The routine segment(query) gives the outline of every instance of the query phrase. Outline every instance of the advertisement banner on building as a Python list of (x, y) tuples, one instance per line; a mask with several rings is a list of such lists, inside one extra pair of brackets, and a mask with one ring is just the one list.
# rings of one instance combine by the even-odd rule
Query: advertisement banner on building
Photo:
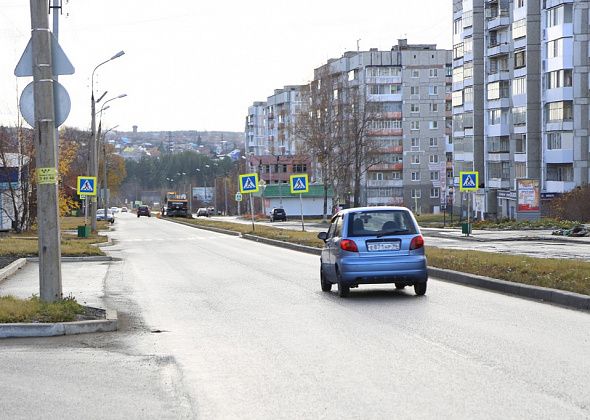
[(518, 212), (540, 212), (540, 183), (538, 179), (517, 179), (517, 196), (518, 200), (517, 207)]

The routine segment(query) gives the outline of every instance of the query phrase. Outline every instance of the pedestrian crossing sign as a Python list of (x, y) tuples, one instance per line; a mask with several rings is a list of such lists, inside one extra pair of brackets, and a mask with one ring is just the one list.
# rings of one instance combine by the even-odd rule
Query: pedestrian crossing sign
[(252, 174), (242, 174), (239, 176), (240, 190), (241, 194), (248, 193), (259, 192), (258, 181), (258, 174), (254, 173)]
[(478, 171), (467, 172), (469, 171), (460, 171), (460, 191), (466, 191), (466, 192), (478, 190), (478, 184), (479, 186), (478, 177)]
[(301, 193), (306, 193), (309, 191), (308, 178), (308, 174), (298, 174), (292, 175), (290, 177), (291, 194)]
[(82, 196), (89, 195), (94, 196), (97, 194), (96, 190), (97, 178), (89, 176), (77, 176), (77, 191), (78, 195)]

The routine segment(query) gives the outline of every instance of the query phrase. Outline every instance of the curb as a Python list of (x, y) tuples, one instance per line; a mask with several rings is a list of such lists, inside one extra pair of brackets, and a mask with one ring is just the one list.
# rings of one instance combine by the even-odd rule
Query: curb
[(104, 332), (110, 332), (118, 330), (118, 317), (116, 311), (91, 308), (96, 312), (103, 313), (106, 319), (51, 323), (22, 323), (0, 324), (0, 338), (48, 337), (52, 336), (71, 335)]
[(265, 238), (254, 235), (248, 234), (243, 234), (242, 238), (249, 240), (266, 244), (298, 251), (316, 255), (321, 255), (321, 249), (313, 247), (297, 244), (287, 242), (273, 239)]
[(220, 233), (232, 236), (239, 236), (243, 235), (240, 232), (224, 229), (201, 225), (191, 224), (193, 223), (185, 222), (180, 220), (176, 220), (168, 218), (159, 218), (162, 220), (187, 226), (204, 230), (212, 231), (218, 233)]
[(20, 258), (0, 270), (0, 283), (7, 278), (12, 275), (20, 269), (26, 264), (27, 260), (26, 258)]
[[(109, 256), (82, 256), (78, 257), (70, 256), (61, 256), (61, 263), (70, 262), (105, 262), (114, 261), (114, 258)], [(39, 262), (39, 257), (26, 257), (27, 262)]]
[(551, 303), (575, 309), (584, 310), (590, 310), (590, 296), (575, 293), (571, 292), (518, 283), (465, 273), (452, 270), (428, 267), (429, 276), (430, 275), (444, 281), (480, 288), (497, 292), (509, 294), (538, 301)]

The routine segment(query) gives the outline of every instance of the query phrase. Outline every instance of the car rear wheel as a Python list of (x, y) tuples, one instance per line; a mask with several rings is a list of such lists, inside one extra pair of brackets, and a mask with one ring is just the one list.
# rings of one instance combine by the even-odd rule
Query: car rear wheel
[(331, 283), (325, 279), (325, 276), (323, 271), (320, 267), (320, 277), (321, 287), (322, 291), (326, 292), (330, 292), (332, 288), (332, 283)]
[(337, 272), (338, 286), (338, 296), (342, 298), (345, 298), (349, 296), (350, 291), (350, 287), (342, 281), (341, 276), (339, 272)]
[(427, 282), (422, 282), (424, 283), (418, 283), (414, 284), (414, 290), (416, 295), (421, 296), (425, 294), (427, 289)]
[(396, 289), (400, 289), (400, 290), (405, 288), (405, 285), (404, 284), (396, 283), (395, 286)]

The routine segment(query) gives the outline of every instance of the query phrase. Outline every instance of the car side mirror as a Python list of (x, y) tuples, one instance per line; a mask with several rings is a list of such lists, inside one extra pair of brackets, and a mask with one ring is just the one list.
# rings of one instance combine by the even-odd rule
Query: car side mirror
[(325, 242), (326, 241), (328, 236), (327, 233), (328, 232), (322, 232), (318, 233), (317, 237)]

